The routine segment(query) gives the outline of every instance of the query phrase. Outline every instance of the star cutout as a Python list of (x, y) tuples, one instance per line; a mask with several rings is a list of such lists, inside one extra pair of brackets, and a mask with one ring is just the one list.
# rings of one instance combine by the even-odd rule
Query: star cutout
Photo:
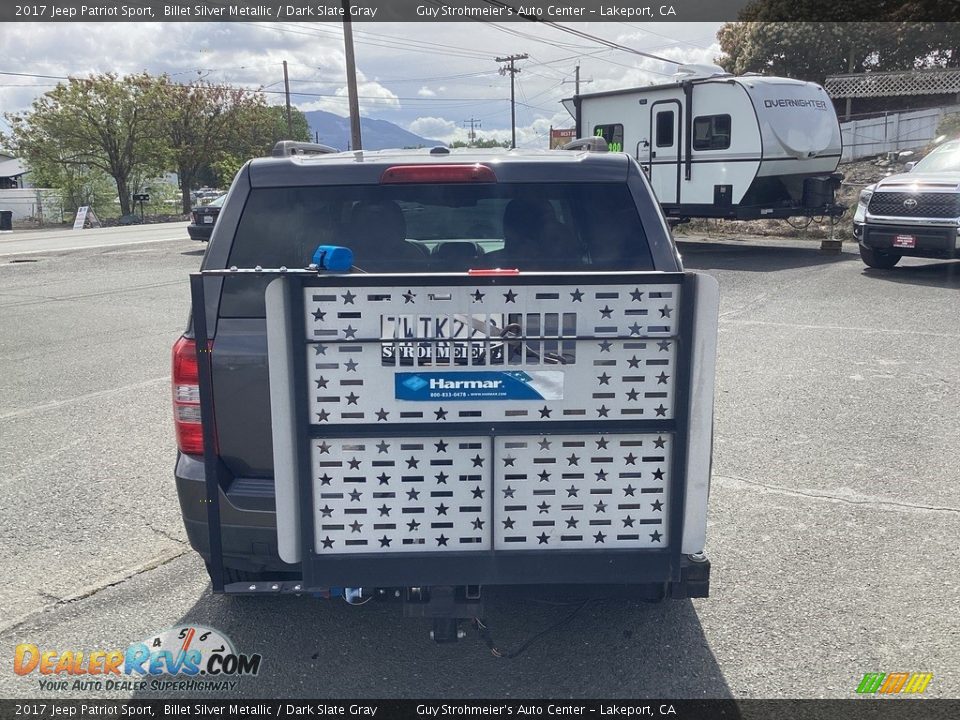
[(574, 292), (570, 293), (572, 298), (572, 302), (582, 302), (582, 300), (584, 293), (577, 289)]
[(651, 540), (654, 542), (660, 542), (662, 537), (662, 536), (658, 531), (654, 531), (654, 532), (650, 534)]
[(351, 372), (355, 372), (358, 365), (358, 363), (352, 359), (350, 359), (345, 363), (345, 367), (347, 371)]
[(503, 294), (507, 303), (515, 303), (515, 299), (518, 295), (511, 290)]
[(537, 544), (547, 544), (549, 539), (545, 532), (540, 534), (542, 535), (537, 536), (539, 543)]
[(472, 490), (472, 494), (473, 498), (482, 498), (484, 490), (478, 486)]
[(635, 465), (636, 463), (637, 457), (631, 452), (624, 458), (627, 464), (631, 465)]
[(654, 444), (655, 448), (665, 448), (665, 442), (664, 438), (661, 436), (654, 440)]
[(390, 446), (386, 441), (382, 441), (376, 445), (378, 453), (387, 453)]
[(327, 505), (324, 506), (324, 507), (320, 509), (321, 513), (322, 513), (322, 517), (332, 517), (332, 509)]
[(419, 521), (413, 520), (407, 523), (409, 531), (415, 531), (419, 529), (420, 525)]
[(567, 459), (569, 466), (578, 466), (579, 461), (579, 457), (573, 453)]
[(660, 417), (663, 416), (665, 417), (666, 413), (666, 407), (661, 403), (655, 410), (656, 416)]
[(601, 352), (609, 352), (612, 345), (611, 341), (604, 340), (599, 343), (599, 347)]
[(597, 449), (607, 449), (609, 441), (602, 437), (599, 440), (595, 441), (597, 445)]
[(346, 396), (347, 402), (348, 400), (348, 405), (356, 405), (359, 398), (356, 394), (352, 392)]
[(445, 484), (449, 476), (442, 471), (434, 477), (439, 484)]
[(325, 474), (320, 477), (321, 484), (324, 485), (330, 485), (332, 479), (328, 474), (324, 473)]
[(348, 466), (349, 464), (350, 469), (356, 470), (360, 468), (361, 461), (360, 461), (354, 457), (348, 461)]
[(635, 522), (635, 519), (628, 515), (627, 517), (622, 520), (624, 527), (633, 527)]
[(471, 458), (473, 468), (474, 467), (483, 467), (484, 460), (478, 453), (475, 457)]
[(544, 501), (538, 506), (539, 514), (545, 514), (549, 512), (550, 505)]
[(485, 295), (478, 288), (472, 295), (474, 302), (482, 302)]
[(543, 440), (538, 441), (539, 449), (542, 450), (550, 450), (551, 446), (551, 442), (546, 438), (541, 439)]
[(513, 529), (515, 524), (515, 520), (514, 522), (509, 516), (506, 520), (502, 521), (503, 525), (504, 525), (504, 529)]
[(414, 469), (418, 468), (419, 460), (418, 460), (413, 456), (406, 460), (407, 465), (407, 469)]
[(380, 421), (386, 421), (388, 418), (389, 412), (382, 408), (376, 412), (377, 420)]
[(636, 487), (635, 489), (632, 485), (632, 484), (627, 485), (624, 489), (625, 496), (635, 496)]
[(327, 410), (322, 410), (317, 413), (319, 423), (320, 422), (326, 422), (329, 418), (330, 414)]
[(550, 417), (552, 410), (545, 406), (544, 408), (540, 409), (540, 417), (543, 418), (550, 418)]
[(483, 530), (484, 521), (479, 518), (474, 519), (476, 520), (471, 521), (472, 526), (474, 530)]
[(351, 528), (351, 532), (355, 532), (357, 533), (361, 532), (362, 524), (357, 521), (355, 521), (348, 526)]
[(330, 448), (331, 446), (324, 441), (323, 440), (319, 446), (319, 452), (322, 454), (329, 454)]
[(315, 350), (315, 355), (325, 355), (327, 348), (324, 344), (318, 344), (314, 346)]
[(318, 309), (312, 313), (312, 314), (316, 321), (324, 321), (326, 313), (319, 309)]
[(507, 487), (503, 489), (504, 498), (514, 498), (515, 488), (514, 490), (511, 486), (507, 486)]
[(667, 384), (667, 381), (669, 377), (670, 376), (661, 371), (660, 375), (656, 376), (658, 381), (658, 384)]
[(324, 549), (328, 549), (333, 547), (333, 540), (331, 540), (328, 535), (321, 541)]
[(447, 415), (447, 411), (442, 408), (440, 408), (435, 411), (436, 420), (445, 420)]
[(667, 305), (663, 306), (665, 307), (659, 309), (660, 314), (662, 318), (671, 318), (672, 309)]
[(653, 478), (658, 480), (662, 480), (664, 478), (664, 474), (662, 470), (663, 469), (658, 468), (653, 474)]
[(639, 368), (640, 360), (634, 355), (629, 361), (628, 359), (628, 364), (630, 368)]
[(326, 389), (328, 385), (328, 380), (322, 377), (321, 377), (315, 381), (317, 385), (317, 389)]
[(595, 540), (595, 543), (604, 543), (606, 535), (605, 535), (601, 532), (597, 531), (599, 532), (597, 534), (593, 536)]
[(602, 469), (596, 473), (596, 477), (597, 481), (606, 481), (607, 479), (607, 472)]
[(385, 472), (380, 474), (377, 478), (379, 481), (380, 485), (387, 485), (389, 481), (390, 477)]
[(657, 342), (659, 351), (668, 351), (670, 347), (670, 340), (662, 340)]
[(577, 487), (570, 485), (572, 486), (565, 491), (568, 493), (568, 497), (577, 497), (578, 491)]
[(663, 503), (659, 500), (658, 500), (651, 504), (652, 509), (655, 511), (662, 511), (663, 505)]
[(572, 515), (567, 521), (566, 519), (566, 524), (567, 528), (576, 528), (578, 523), (578, 522)]
[(354, 304), (353, 301), (357, 295), (352, 294), (349, 290), (344, 294), (342, 296), (345, 304)]
[(441, 546), (446, 546), (448, 541), (448, 538), (441, 534), (437, 539), (438, 545)]
[(641, 326), (636, 322), (629, 326), (631, 336), (635, 335), (638, 336), (641, 334)]
[(349, 493), (349, 494), (351, 501), (360, 501), (361, 494), (359, 491), (355, 490)]
[(544, 470), (538, 475), (540, 483), (541, 482), (545, 482), (549, 481), (550, 477), (550, 474), (545, 470)]
[(357, 329), (352, 328), (352, 325), (348, 325), (344, 330), (344, 337), (347, 339), (355, 339), (356, 337)]
[(507, 466), (514, 467), (516, 458), (509, 456), (507, 456), (503, 458), (504, 466), (506, 467)]
[(380, 545), (380, 547), (389, 547), (391, 541), (392, 540), (385, 535), (383, 537), (379, 539)]
[(607, 305), (599, 311), (601, 312), (602, 318), (611, 318), (613, 310)]
[(380, 512), (380, 516), (389, 516), (390, 508), (384, 504), (377, 510)]
[(440, 515), (446, 515), (449, 508), (445, 504), (441, 503), (440, 505), (435, 508), (439, 516)]
[(639, 291), (636, 287), (635, 290), (630, 293), (632, 301), (642, 301), (643, 291)]
[(404, 298), (406, 304), (413, 303), (416, 296), (417, 295), (408, 289), (408, 291), (402, 295)]
[(601, 385), (608, 385), (611, 378), (605, 371), (602, 375), (597, 377), (598, 380)]
[(406, 492), (408, 500), (414, 501), (419, 499), (419, 491), (415, 489), (411, 489)]
[(599, 512), (604, 513), (606, 510), (607, 505), (606, 505), (602, 500), (597, 503), (594, 506), (598, 513)]
[(626, 393), (628, 400), (633, 401), (637, 401), (639, 393), (635, 388), (633, 388)]
[(609, 415), (609, 409), (604, 405), (602, 405), (598, 410), (598, 417), (608, 417)]
[(438, 441), (440, 442), (435, 443), (436, 451), (439, 452), (447, 452), (448, 443), (442, 440)]

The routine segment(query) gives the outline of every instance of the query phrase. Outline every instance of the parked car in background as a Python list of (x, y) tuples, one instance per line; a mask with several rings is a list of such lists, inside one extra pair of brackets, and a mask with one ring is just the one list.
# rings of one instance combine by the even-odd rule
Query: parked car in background
[(209, 241), (211, 235), (225, 198), (225, 194), (213, 200), (208, 204), (194, 207), (191, 212), (191, 222), (188, 228), (188, 233), (191, 239), (197, 241)]
[(859, 242), (861, 258), (868, 267), (890, 269), (904, 256), (949, 259), (960, 257), (960, 139), (944, 143), (914, 165), (908, 165), (908, 172), (892, 175), (862, 190), (853, 222), (854, 235)]

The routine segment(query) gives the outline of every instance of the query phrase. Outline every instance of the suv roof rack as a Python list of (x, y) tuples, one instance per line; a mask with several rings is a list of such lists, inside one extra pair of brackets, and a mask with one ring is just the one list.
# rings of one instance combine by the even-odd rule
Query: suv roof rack
[(284, 157), (292, 155), (305, 154), (323, 154), (338, 153), (339, 150), (323, 144), (294, 141), (288, 140), (277, 141), (271, 153), (272, 157)]
[(606, 152), (609, 150), (607, 142), (603, 137), (596, 136), (592, 136), (574, 140), (562, 146), (562, 150), (584, 150), (594, 152)]

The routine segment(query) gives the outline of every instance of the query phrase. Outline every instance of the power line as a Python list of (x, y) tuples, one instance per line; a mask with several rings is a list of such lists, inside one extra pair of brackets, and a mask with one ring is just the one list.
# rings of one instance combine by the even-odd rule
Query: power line
[(500, 71), (501, 75), (510, 74), (511, 88), (510, 105), (511, 103), (511, 147), (516, 148), (516, 130), (515, 107), (515, 77), (521, 70), (515, 66), (515, 62), (519, 60), (524, 60), (528, 58), (528, 54), (517, 54), (508, 56), (495, 58), (498, 63), (509, 63), (509, 66), (501, 66)]

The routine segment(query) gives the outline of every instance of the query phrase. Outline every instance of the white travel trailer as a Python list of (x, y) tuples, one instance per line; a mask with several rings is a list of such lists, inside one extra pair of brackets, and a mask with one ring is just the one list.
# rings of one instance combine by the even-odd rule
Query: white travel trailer
[(783, 78), (750, 75), (735, 77), (711, 66), (686, 66), (675, 83), (580, 95), (563, 102), (576, 121), (576, 137), (597, 136), (605, 139), (610, 150), (626, 152), (634, 156), (643, 167), (668, 218), (706, 217), (740, 219), (841, 215), (844, 209), (833, 201), (841, 176), (835, 173), (843, 149), (836, 111), (823, 88), (816, 84)]

